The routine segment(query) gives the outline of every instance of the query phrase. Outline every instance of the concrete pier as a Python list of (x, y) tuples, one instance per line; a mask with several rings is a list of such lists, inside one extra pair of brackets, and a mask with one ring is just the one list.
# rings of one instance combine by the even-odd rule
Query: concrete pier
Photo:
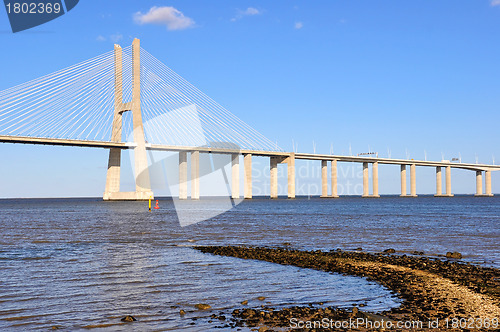
[(232, 154), (231, 156), (232, 160), (232, 164), (231, 168), (232, 172), (232, 179), (231, 188), (232, 198), (235, 199), (239, 199), (240, 197), (240, 190), (239, 186), (240, 182), (240, 176), (239, 178), (240, 173), (239, 164), (239, 154)]
[(288, 198), (291, 199), (295, 199), (296, 194), (295, 191), (295, 154), (291, 153), (289, 157), (287, 159), (287, 165), (288, 169), (287, 173), (288, 179)]
[(278, 178), (277, 173), (278, 157), (270, 157), (270, 199), (274, 199), (278, 198)]
[(372, 162), (372, 184), (373, 190), (372, 197), (380, 197), (379, 193), (379, 189), (378, 170), (378, 162), (374, 162), (373, 164)]
[(444, 194), (448, 197), (452, 197), (453, 195), (451, 192), (451, 166), (447, 166), (445, 170), (445, 174), (446, 180), (445, 179), (446, 185), (446, 194)]
[(321, 197), (324, 198), (328, 197), (328, 184), (327, 180), (328, 174), (327, 170), (328, 162), (327, 160), (322, 160), (321, 163), (321, 186), (322, 190), (321, 193)]
[(411, 164), (410, 167), (410, 197), (417, 197), (416, 190), (416, 166), (415, 164)]
[(115, 148), (111, 148), (109, 154), (107, 175), (106, 180), (105, 191), (103, 197), (104, 200), (110, 200), (115, 193), (120, 192), (120, 181), (121, 159), (121, 149)]
[(372, 198), (379, 197), (378, 178), (378, 162), (376, 162), (372, 163), (372, 195), (370, 195), (369, 184), (369, 163), (364, 161), (363, 166), (363, 193), (362, 197), (368, 198)]
[(331, 163), (331, 197), (334, 198), (338, 198), (338, 188), (337, 169), (337, 160), (332, 160)]
[(252, 154), (244, 154), (244, 198), (247, 199), (252, 199)]
[(443, 195), (442, 188), (442, 169), (439, 165), (437, 168), (436, 166), (436, 193), (435, 197), (453, 197), (453, 194), (451, 194), (451, 167), (446, 165), (445, 170), (445, 192)]
[(436, 167), (436, 195), (434, 196), (438, 197), (442, 196), (442, 172), (441, 167)]
[(482, 183), (483, 185), (482, 178), (482, 171), (476, 171), (476, 195), (474, 196), (483, 196), (483, 192)]
[(200, 198), (199, 177), (199, 156), (200, 152), (198, 151), (194, 151), (192, 152), (191, 153), (191, 199), (196, 200)]
[(488, 170), (486, 171), (485, 172), (485, 195), (488, 196), (493, 196), (492, 192), (491, 179), (491, 172), (492, 171)]
[(369, 175), (368, 164), (369, 163), (365, 162), (363, 164), (363, 193), (362, 197), (369, 197)]
[(187, 199), (188, 184), (187, 179), (188, 175), (187, 162), (187, 152), (181, 152), (183, 151), (179, 152), (179, 199), (183, 200)]
[(406, 197), (407, 195), (407, 180), (406, 169), (406, 165), (401, 165), (401, 197)]

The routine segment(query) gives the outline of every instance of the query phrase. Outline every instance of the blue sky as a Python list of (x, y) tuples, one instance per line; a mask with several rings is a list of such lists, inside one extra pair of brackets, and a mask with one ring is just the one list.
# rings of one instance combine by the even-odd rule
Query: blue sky
[[(28, 31), (11, 34), (5, 9), (0, 9), (0, 37), (2, 44), (0, 78), (0, 91), (111, 50), (115, 42), (128, 46), (134, 37), (140, 38), (142, 47), (236, 115), (286, 150), (292, 150), (292, 139), (300, 152), (313, 152), (313, 140), (318, 152), (328, 153), (332, 144), (335, 153), (342, 154), (376, 151), (382, 156), (402, 157), (423, 158), (438, 160), (461, 156), (464, 162), (491, 163), (494, 155), (500, 162), (499, 134), (500, 112), (500, 0), (456, 1), (166, 1), (84, 0), (66, 15)], [(4, 157), (0, 166), (0, 197), (63, 196), (100, 196), (103, 192), (107, 154), (105, 150), (1, 144), (0, 148)], [(381, 193), (398, 193), (397, 169), (381, 166)], [(471, 193), (475, 190), (473, 174), (457, 171), (453, 183), (455, 193)], [(419, 182), (419, 193), (433, 193), (434, 187), (433, 170), (418, 169), (419, 174), (430, 178)], [(152, 7), (173, 7), (178, 11), (171, 17), (140, 16), (149, 13)], [(493, 190), (500, 193), (500, 175), (493, 175)]]

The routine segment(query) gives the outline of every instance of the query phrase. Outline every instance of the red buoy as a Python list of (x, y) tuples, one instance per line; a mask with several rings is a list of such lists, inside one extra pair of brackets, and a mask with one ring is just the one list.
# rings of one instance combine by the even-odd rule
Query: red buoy
[(156, 200), (156, 204), (154, 208), (155, 209), (159, 209), (159, 205), (158, 200)]

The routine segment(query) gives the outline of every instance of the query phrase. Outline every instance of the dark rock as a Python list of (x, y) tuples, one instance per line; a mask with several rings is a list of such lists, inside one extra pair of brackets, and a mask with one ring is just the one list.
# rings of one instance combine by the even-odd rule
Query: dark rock
[(387, 253), (391, 254), (396, 252), (396, 250), (392, 248), (391, 248), (384, 250), (383, 253)]
[(132, 322), (137, 320), (133, 317), (134, 316), (128, 315), (126, 316), (122, 318), (121, 317), (121, 321), (128, 322)]
[(373, 322), (377, 321), (381, 322), (382, 321), (386, 321), (384, 322), (390, 321), (390, 319), (384, 316), (379, 315), (366, 312), (360, 312), (360, 316), (361, 315), (366, 319)]
[(457, 252), (447, 252), (446, 254), (446, 258), (459, 259), (463, 258), (462, 257), (461, 253)]

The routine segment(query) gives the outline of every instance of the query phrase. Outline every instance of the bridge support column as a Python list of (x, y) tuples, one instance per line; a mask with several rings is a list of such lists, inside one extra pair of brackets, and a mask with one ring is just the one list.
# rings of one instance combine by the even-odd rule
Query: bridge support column
[(369, 175), (368, 164), (369, 163), (365, 162), (363, 164), (363, 193), (362, 197), (369, 197)]
[(327, 180), (328, 176), (327, 168), (328, 164), (327, 160), (322, 160), (321, 163), (321, 189), (322, 187), (321, 196), (322, 198), (326, 198), (328, 195), (328, 184)]
[(332, 160), (331, 163), (331, 190), (332, 194), (331, 197), (336, 198), (338, 198), (338, 188), (337, 169), (337, 160)]
[(239, 186), (240, 182), (239, 173), (240, 173), (239, 166), (239, 154), (232, 154), (232, 183), (231, 187), (232, 197), (234, 199), (239, 199), (240, 197), (240, 193)]
[(482, 171), (476, 171), (476, 192), (475, 196), (483, 196), (482, 179)]
[(188, 199), (187, 198), (188, 185), (187, 178), (188, 174), (187, 163), (187, 152), (181, 152), (183, 151), (179, 152), (179, 199), (184, 200)]
[(435, 197), (453, 197), (453, 194), (451, 194), (451, 166), (446, 166), (445, 169), (445, 192), (443, 195), (442, 188), (442, 169), (440, 166), (436, 167), (436, 193)]
[(247, 199), (252, 199), (252, 155), (250, 154), (245, 154), (244, 157), (244, 198)]
[(277, 167), (278, 161), (277, 157), (270, 157), (270, 199), (274, 199), (278, 198), (278, 186)]
[(491, 179), (491, 171), (487, 170), (486, 172), (485, 170), (485, 195), (488, 196), (493, 196), (492, 192)]
[(295, 153), (291, 153), (287, 160), (288, 172), (287, 170), (288, 182), (288, 198), (291, 199), (295, 199), (296, 194), (295, 193)]
[(380, 197), (379, 192), (379, 188), (378, 169), (378, 162), (374, 162), (372, 165), (372, 182), (373, 192), (372, 197)]
[(442, 171), (440, 166), (436, 167), (436, 195), (434, 196), (438, 197), (442, 196)]
[(446, 188), (446, 192), (445, 196), (448, 197), (452, 197), (453, 195), (451, 192), (451, 166), (447, 166), (445, 170), (445, 176)]
[(407, 195), (407, 182), (406, 169), (406, 165), (401, 165), (401, 197), (406, 197)]
[(197, 200), (200, 198), (199, 177), (199, 156), (200, 152), (198, 151), (195, 151), (191, 152), (191, 199), (193, 200)]
[(110, 150), (108, 162), (108, 168), (107, 173), (105, 190), (103, 198), (105, 200), (111, 199), (113, 193), (116, 193), (120, 191), (120, 179), (121, 157), (121, 149), (115, 148), (111, 148)]
[(411, 164), (410, 167), (410, 196), (413, 197), (417, 197), (416, 190), (416, 166), (415, 164)]

